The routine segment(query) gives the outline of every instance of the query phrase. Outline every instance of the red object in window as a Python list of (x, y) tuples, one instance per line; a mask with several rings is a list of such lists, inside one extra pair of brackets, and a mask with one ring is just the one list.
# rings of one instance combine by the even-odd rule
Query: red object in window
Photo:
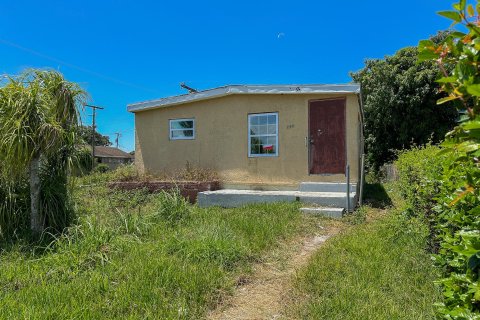
[(262, 147), (264, 151), (273, 151), (273, 145), (263, 145)]

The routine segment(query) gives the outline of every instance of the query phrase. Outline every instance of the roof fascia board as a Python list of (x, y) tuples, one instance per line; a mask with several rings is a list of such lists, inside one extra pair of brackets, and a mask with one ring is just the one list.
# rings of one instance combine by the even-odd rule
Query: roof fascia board
[(210, 99), (235, 94), (322, 94), (339, 94), (360, 93), (360, 86), (357, 84), (337, 84), (333, 85), (250, 85), (235, 85), (216, 88), (195, 93), (181, 95), (141, 102), (127, 105), (127, 111), (131, 112), (135, 112), (177, 105), (190, 102)]

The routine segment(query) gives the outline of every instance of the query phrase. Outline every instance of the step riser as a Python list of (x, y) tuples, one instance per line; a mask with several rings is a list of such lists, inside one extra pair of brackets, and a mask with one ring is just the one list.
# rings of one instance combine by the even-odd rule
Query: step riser
[[(249, 195), (239, 194), (218, 194), (212, 193), (208, 194), (202, 193), (198, 194), (197, 202), (199, 207), (203, 207), (218, 206), (226, 208), (230, 208), (242, 206), (249, 204), (261, 203), (290, 202), (299, 201), (306, 204), (313, 204), (328, 207), (333, 207), (346, 208), (346, 197), (331, 197), (325, 198), (313, 196), (274, 195), (248, 194)], [(353, 194), (350, 198), (350, 209), (353, 209), (356, 198)]]
[(249, 204), (265, 203), (284, 202), (291, 202), (296, 201), (296, 196), (276, 195), (249, 195), (235, 194), (231, 195), (225, 194), (209, 194), (199, 193), (197, 200), (198, 206), (203, 208), (213, 206), (218, 206), (226, 208), (233, 208), (243, 206)]
[[(345, 192), (346, 194), (346, 187), (347, 189), (346, 183), (311, 183), (305, 182), (307, 183), (300, 183), (299, 187), (299, 191), (304, 192)], [(350, 184), (350, 192), (355, 192), (356, 190), (356, 184)]]
[[(331, 197), (327, 198), (315, 197), (300, 197), (300, 201), (303, 203), (310, 204), (315, 204), (320, 206), (331, 207), (338, 207), (346, 209), (347, 205), (346, 197)], [(356, 198), (355, 196), (351, 196), (350, 199), (350, 209), (351, 211), (354, 207), (355, 202)]]

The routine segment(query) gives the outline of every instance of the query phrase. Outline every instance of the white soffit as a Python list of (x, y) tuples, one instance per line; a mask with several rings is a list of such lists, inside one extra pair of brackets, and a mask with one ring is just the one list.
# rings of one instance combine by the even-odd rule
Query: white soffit
[(323, 94), (335, 94), (360, 93), (360, 85), (355, 83), (349, 84), (324, 84), (302, 85), (232, 85), (186, 94), (158, 99), (135, 103), (127, 105), (127, 111), (132, 112), (136, 112), (181, 104), (191, 102), (209, 99), (236, 94)]

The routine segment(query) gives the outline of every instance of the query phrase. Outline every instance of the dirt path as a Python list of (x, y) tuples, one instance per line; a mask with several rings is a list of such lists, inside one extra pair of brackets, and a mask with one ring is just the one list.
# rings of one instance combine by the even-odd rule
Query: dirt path
[(312, 236), (308, 238), (297, 239), (292, 243), (286, 244), (265, 261), (254, 266), (252, 276), (242, 285), (237, 288), (233, 296), (227, 300), (215, 310), (210, 313), (207, 318), (212, 320), (229, 319), (241, 320), (268, 319), (283, 319), (282, 311), (290, 288), (290, 281), (293, 275), (297, 270), (306, 265), (309, 259), (318, 248), (329, 238), (339, 232), (340, 228), (328, 228), (319, 231), (319, 235)]

